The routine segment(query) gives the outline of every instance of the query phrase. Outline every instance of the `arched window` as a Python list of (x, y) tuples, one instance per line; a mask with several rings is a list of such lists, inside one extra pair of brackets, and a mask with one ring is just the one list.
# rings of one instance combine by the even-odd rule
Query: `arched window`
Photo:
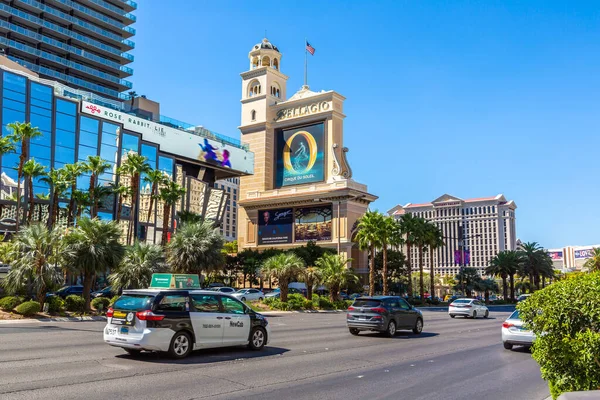
[(256, 112), (255, 110), (251, 110), (251, 120), (254, 121), (256, 120)]
[(261, 86), (259, 81), (257, 80), (253, 80), (255, 81), (250, 82), (248, 89), (248, 97), (252, 97), (260, 94), (261, 92)]
[(270, 66), (270, 58), (268, 56), (264, 56), (262, 59), (262, 64), (260, 65), (265, 66)]
[(252, 60), (252, 69), (254, 69), (258, 67), (259, 65), (259, 61), (258, 57), (254, 57)]
[(277, 82), (273, 82), (273, 83), (270, 90), (272, 96), (279, 98), (280, 98), (280, 88)]
[(279, 69), (279, 62), (277, 58), (276, 57), (273, 61), (273, 68), (277, 70)]

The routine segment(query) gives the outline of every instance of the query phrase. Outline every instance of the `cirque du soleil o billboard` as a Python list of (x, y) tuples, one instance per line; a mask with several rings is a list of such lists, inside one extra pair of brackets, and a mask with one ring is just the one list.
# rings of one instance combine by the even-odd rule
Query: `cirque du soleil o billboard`
[(277, 146), (276, 187), (281, 187), (309, 183), (320, 182), (324, 180), (324, 123), (319, 123), (311, 125), (297, 128), (285, 129), (277, 132)]

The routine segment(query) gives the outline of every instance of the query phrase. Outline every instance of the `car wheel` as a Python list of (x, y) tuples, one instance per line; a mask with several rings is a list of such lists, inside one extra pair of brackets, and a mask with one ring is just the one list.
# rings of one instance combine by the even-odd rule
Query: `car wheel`
[(423, 328), (423, 322), (421, 318), (418, 318), (416, 322), (415, 326), (413, 329), (413, 333), (415, 334), (419, 334), (422, 332)]
[(265, 345), (267, 337), (266, 332), (262, 327), (257, 327), (252, 330), (250, 337), (250, 341), (248, 345), (249, 348), (256, 351), (261, 350)]
[(484, 315), (484, 318), (488, 318), (489, 316), (489, 312), (487, 309)]
[(360, 331), (358, 329), (354, 328), (349, 328), (349, 332), (353, 335), (358, 336)]
[(245, 296), (244, 298), (243, 296), (241, 299), (242, 302), (245, 302), (246, 300)]
[(386, 332), (385, 332), (388, 337), (393, 337), (396, 333), (396, 323), (392, 320), (391, 320), (388, 325)]
[(171, 357), (179, 359), (187, 357), (191, 352), (193, 347), (191, 338), (189, 334), (184, 331), (180, 331), (175, 334), (172, 339), (169, 349), (169, 354)]
[(125, 348), (124, 349), (129, 355), (134, 356), (139, 356), (141, 354), (141, 350)]
[(510, 350), (513, 348), (513, 345), (509, 343), (505, 342), (504, 341), (503, 345), (505, 349)]
[(453, 314), (450, 314), (450, 315), (451, 318), (455, 318), (457, 316)]
[(475, 319), (477, 318), (477, 313), (478, 312), (474, 311), (473, 312), (472, 318)]

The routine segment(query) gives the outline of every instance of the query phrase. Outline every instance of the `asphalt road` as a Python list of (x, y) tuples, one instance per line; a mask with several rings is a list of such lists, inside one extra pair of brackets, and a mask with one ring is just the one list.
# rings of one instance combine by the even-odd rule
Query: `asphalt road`
[(508, 312), (492, 312), (489, 320), (450, 319), (444, 311), (425, 311), (425, 328), (423, 334), (399, 333), (394, 339), (364, 333), (357, 337), (350, 335), (345, 326), (345, 314), (287, 314), (269, 317), (273, 332), (273, 340), (263, 352), (254, 352), (241, 348), (196, 351), (189, 359), (175, 361), (152, 353), (133, 358), (120, 349), (105, 345), (102, 340), (103, 322), (75, 322), (0, 324), (0, 399), (205, 399), (405, 399), (418, 400), (484, 399), (543, 400), (548, 396), (547, 384), (540, 378), (539, 368), (526, 349), (503, 350), (500, 338), (500, 327)]

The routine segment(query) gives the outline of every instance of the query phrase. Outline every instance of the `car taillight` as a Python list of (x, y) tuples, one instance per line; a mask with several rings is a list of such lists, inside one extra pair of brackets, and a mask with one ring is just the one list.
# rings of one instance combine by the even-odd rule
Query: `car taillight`
[(508, 322), (504, 322), (502, 325), (503, 328), (509, 328), (515, 326), (514, 324)]
[(349, 306), (347, 310), (349, 311), (353, 311), (356, 309), (354, 307), (350, 306), (350, 308)]
[(145, 321), (160, 321), (164, 319), (166, 317), (163, 315), (158, 315), (154, 314), (151, 310), (146, 310), (144, 311), (140, 311), (136, 313), (136, 317), (140, 320)]
[(112, 307), (107, 308), (106, 317), (113, 317), (113, 315), (114, 311)]
[(377, 307), (375, 308), (371, 308), (372, 313), (373, 312), (380, 313), (385, 313), (386, 311), (386, 309), (382, 307)]

